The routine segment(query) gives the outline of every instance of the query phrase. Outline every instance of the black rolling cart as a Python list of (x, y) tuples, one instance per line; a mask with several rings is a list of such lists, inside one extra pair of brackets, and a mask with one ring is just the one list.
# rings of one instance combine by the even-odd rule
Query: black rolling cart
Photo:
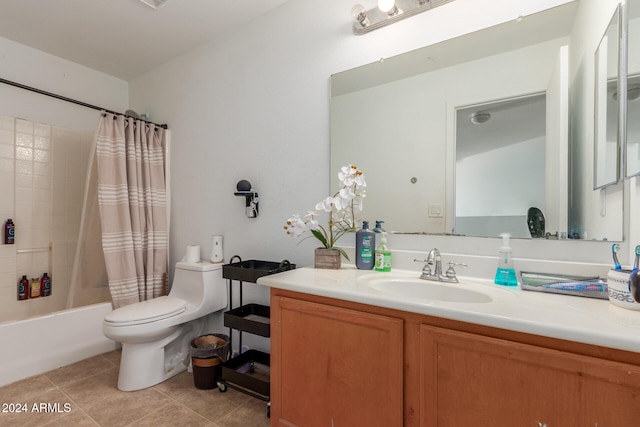
[[(217, 385), (220, 392), (225, 392), (229, 387), (267, 402), (266, 413), (270, 417), (270, 354), (252, 349), (242, 352), (242, 334), (245, 332), (265, 337), (270, 337), (270, 307), (252, 303), (243, 305), (243, 282), (255, 283), (259, 277), (293, 269), (295, 265), (286, 260), (278, 262), (252, 260), (242, 261), (240, 257), (236, 255), (231, 258), (229, 264), (223, 265), (223, 278), (228, 279), (229, 287), (229, 311), (224, 313), (224, 325), (229, 328), (229, 341), (233, 343), (233, 330), (238, 331), (238, 355), (222, 363), (221, 375)], [(234, 281), (239, 281), (239, 307), (233, 308), (233, 297)]]

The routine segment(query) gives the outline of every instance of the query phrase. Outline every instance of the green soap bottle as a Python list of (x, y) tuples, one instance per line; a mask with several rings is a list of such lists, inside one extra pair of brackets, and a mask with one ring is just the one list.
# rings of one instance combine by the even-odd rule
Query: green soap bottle
[(382, 237), (379, 245), (375, 252), (375, 271), (386, 272), (391, 271), (391, 252), (387, 245), (386, 232), (382, 232)]
[(499, 258), (494, 283), (500, 285), (514, 287), (518, 286), (518, 283), (512, 258), (512, 250), (509, 244), (510, 235), (507, 232), (500, 235), (503, 239), (503, 245), (499, 251)]

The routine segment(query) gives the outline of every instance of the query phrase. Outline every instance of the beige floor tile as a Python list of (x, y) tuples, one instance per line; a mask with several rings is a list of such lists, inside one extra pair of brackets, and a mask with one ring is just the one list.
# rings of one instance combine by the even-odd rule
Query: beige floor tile
[(116, 366), (120, 366), (121, 354), (121, 350), (117, 350), (110, 352), (100, 355), (105, 358), (111, 362)]
[(89, 416), (102, 426), (107, 427), (114, 426), (118, 427), (130, 424), (160, 409), (172, 401), (167, 396), (157, 391), (149, 389), (134, 392), (120, 393), (104, 399), (98, 403), (83, 409)]
[(97, 405), (106, 400), (115, 399), (119, 396), (127, 393), (117, 390), (117, 384), (118, 372), (114, 367), (112, 370), (96, 375), (83, 381), (67, 384), (60, 387), (66, 394), (83, 409), (89, 408)]
[(27, 413), (0, 413), (0, 426), (56, 427), (69, 426), (91, 427), (130, 426), (141, 427), (148, 426), (241, 427), (267, 427), (270, 421), (266, 416), (266, 402), (229, 388), (222, 394), (217, 388), (210, 390), (200, 390), (195, 387), (192, 373), (184, 372), (162, 383), (148, 389), (132, 392), (124, 392), (117, 389), (118, 369), (121, 351), (115, 351), (59, 369), (14, 383), (0, 388), (0, 402), (21, 402), (27, 404)]
[(118, 366), (100, 355), (73, 364), (68, 366), (57, 369), (46, 374), (49, 379), (55, 384), (59, 386), (62, 386), (87, 379), (105, 371), (112, 370)]
[(5, 426), (40, 426), (67, 418), (74, 412), (81, 412), (77, 406), (70, 400), (68, 396), (56, 388), (40, 394), (35, 397), (23, 400), (24, 406), (22, 412), (4, 413), (0, 413), (0, 425)]
[(81, 411), (75, 411), (66, 416), (57, 418), (51, 422), (46, 424), (42, 427), (67, 427), (71, 426), (76, 427), (95, 427), (99, 426), (95, 421), (91, 419), (88, 415)]
[(56, 387), (48, 378), (46, 375), (38, 375), (8, 385), (0, 388), (0, 403), (11, 403), (23, 402), (45, 392), (55, 389)]
[(270, 420), (266, 414), (266, 402), (257, 399), (253, 398), (225, 417), (217, 421), (220, 427), (269, 427)]
[(175, 402), (167, 405), (130, 425), (132, 427), (145, 427), (170, 426), (193, 427), (219, 427), (213, 422), (206, 419), (182, 405)]

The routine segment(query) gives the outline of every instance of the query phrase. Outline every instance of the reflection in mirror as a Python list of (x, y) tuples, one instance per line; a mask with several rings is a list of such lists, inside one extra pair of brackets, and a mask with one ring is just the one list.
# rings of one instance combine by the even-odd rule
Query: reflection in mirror
[(545, 176), (546, 94), (535, 95), (486, 104), (476, 105), (458, 109), (456, 113), (455, 225), (455, 234), (490, 237), (496, 237), (505, 232), (516, 238), (546, 237), (544, 216), (545, 208)]
[(595, 79), (594, 150), (594, 190), (616, 184), (619, 179), (620, 151), (618, 128), (618, 122), (619, 114), (617, 104), (618, 70), (619, 46), (620, 12), (618, 6), (599, 44), (595, 54)]
[(629, 75), (628, 80), (627, 103), (627, 150), (626, 157), (627, 161), (626, 170), (626, 175), (631, 176), (640, 175), (640, 0), (629, 0), (627, 4), (628, 28), (628, 70)]
[[(456, 152), (456, 110), (462, 107), (527, 96), (531, 94), (546, 94), (547, 101), (555, 105), (552, 120), (546, 119), (546, 126), (556, 126), (553, 138), (545, 136), (546, 141), (552, 141), (557, 153), (544, 149), (544, 167), (535, 172), (535, 176), (545, 176), (545, 169), (567, 171), (568, 58), (567, 45), (578, 2), (573, 2), (516, 20), (334, 75), (331, 79), (331, 188), (335, 188), (337, 172), (342, 165), (355, 162), (367, 175), (368, 182), (366, 208), (370, 221), (384, 220), (387, 231), (400, 233), (451, 234), (460, 232), (455, 224)], [(517, 213), (526, 217), (528, 208), (536, 205), (543, 206), (547, 232), (568, 231), (567, 218), (568, 184), (566, 176), (559, 181), (542, 180), (543, 185), (555, 187), (554, 202), (527, 202), (527, 209)], [(526, 221), (522, 221), (522, 237), (531, 238)], [(475, 230), (463, 234), (484, 236), (488, 233)], [(482, 215), (496, 217), (501, 213), (497, 210)], [(557, 135), (562, 134), (564, 129), (565, 141), (558, 141)], [(553, 85), (557, 74), (562, 83)], [(517, 164), (518, 160), (510, 159), (506, 164)], [(551, 193), (545, 188), (545, 198)]]

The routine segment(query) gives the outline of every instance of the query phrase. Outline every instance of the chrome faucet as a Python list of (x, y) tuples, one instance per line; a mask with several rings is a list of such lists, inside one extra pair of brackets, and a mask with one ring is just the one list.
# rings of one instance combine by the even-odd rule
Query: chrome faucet
[(466, 264), (460, 263), (456, 263), (452, 261), (449, 262), (449, 267), (443, 276), (442, 269), (442, 263), (440, 251), (436, 248), (432, 248), (429, 252), (426, 260), (422, 259), (414, 259), (414, 262), (425, 262), (420, 278), (419, 279), (453, 283), (459, 283), (454, 269), (454, 265), (468, 266)]

